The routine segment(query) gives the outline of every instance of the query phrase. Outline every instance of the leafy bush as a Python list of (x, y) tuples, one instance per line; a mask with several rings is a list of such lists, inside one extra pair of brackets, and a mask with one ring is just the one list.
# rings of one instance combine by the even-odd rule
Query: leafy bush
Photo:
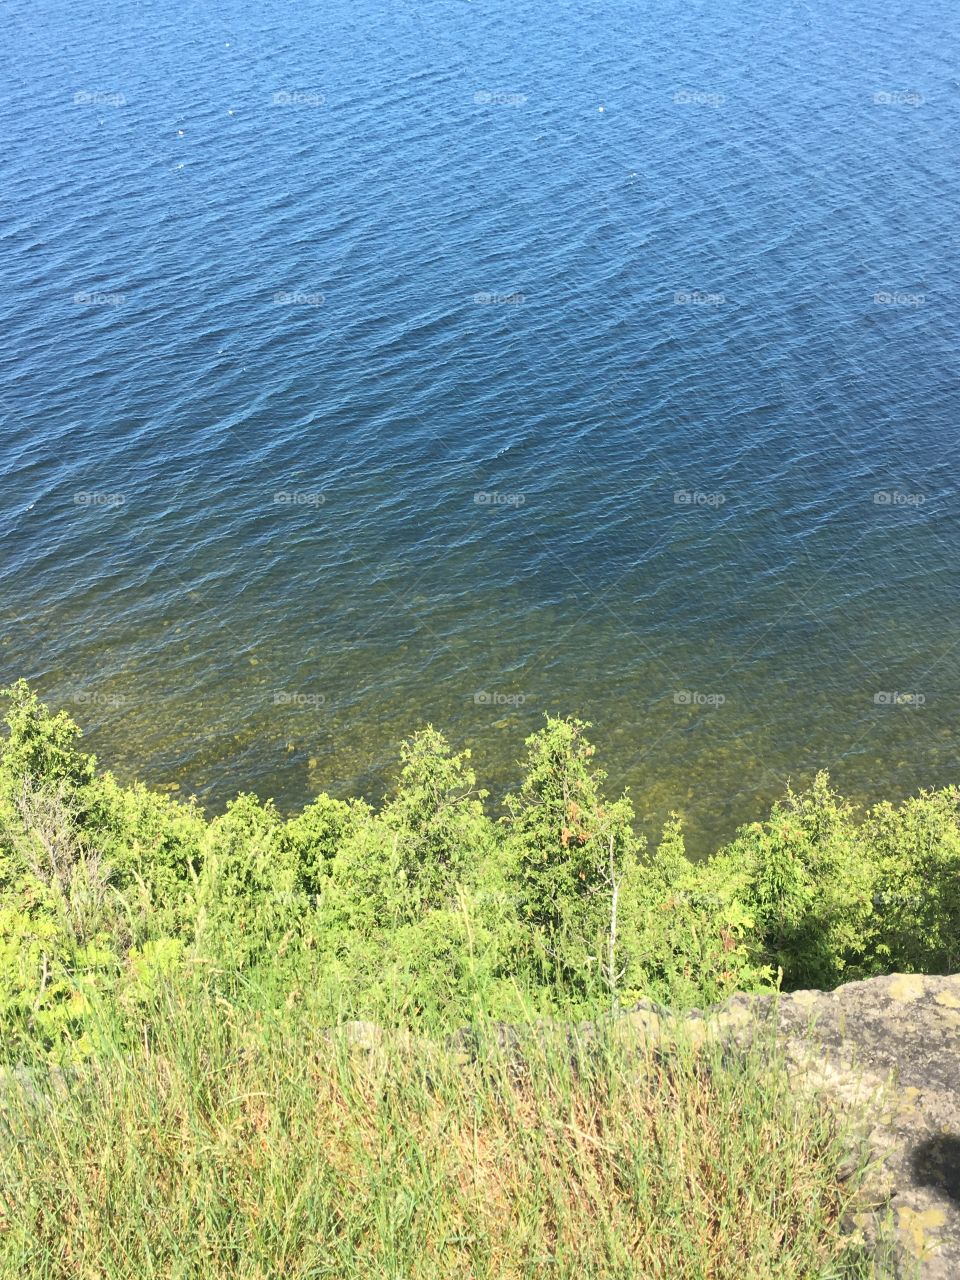
[(960, 966), (960, 790), (954, 786), (937, 793), (923, 792), (897, 808), (884, 801), (867, 814), (860, 837), (875, 870), (872, 881), (874, 926), (873, 941), (873, 965), (877, 971), (955, 972)]
[(625, 971), (618, 947), (622, 890), (637, 883), (634, 870), (639, 842), (632, 829), (633, 810), (627, 795), (608, 803), (602, 790), (606, 773), (592, 764), (595, 749), (583, 736), (589, 725), (577, 719), (547, 718), (547, 727), (527, 739), (526, 773), (519, 791), (506, 797), (507, 856), (516, 885), (519, 912), (531, 956), (543, 979), (584, 994), (606, 988), (614, 993)]
[(283, 824), (272, 802), (263, 805), (254, 794), (242, 794), (229, 805), (225, 814), (212, 820), (203, 835), (199, 852), (201, 868), (197, 880), (194, 943), (200, 954), (227, 968), (245, 969), (259, 962), (271, 962), (284, 942), (298, 934), (306, 915), (308, 900), (302, 888), (295, 858), (282, 841)]
[(647, 995), (680, 1007), (717, 1001), (733, 991), (755, 989), (771, 985), (773, 970), (764, 961), (758, 942), (754, 917), (749, 910), (748, 877), (733, 859), (719, 858), (695, 865), (686, 855), (680, 817), (673, 813), (666, 824), (656, 851), (639, 864), (626, 897), (624, 947), (631, 960), (626, 983), (631, 996)]
[(745, 826), (721, 857), (721, 865), (746, 875), (742, 896), (754, 924), (762, 956), (783, 974), (788, 987), (830, 987), (850, 977), (862, 977), (869, 968), (869, 938), (872, 925), (872, 890), (877, 868), (855, 825), (853, 808), (830, 788), (828, 774), (821, 772), (808, 792), (799, 795), (789, 790), (785, 800), (775, 805), (767, 821)]
[(699, 863), (687, 858), (680, 819), (672, 816), (654, 850), (635, 832), (629, 796), (608, 799), (584, 721), (554, 717), (527, 740), (522, 779), (496, 822), (487, 812), (467, 751), (457, 752), (430, 726), (402, 744), (397, 781), (381, 807), (323, 796), (286, 821), (271, 802), (241, 794), (222, 815), (207, 819), (195, 803), (172, 800), (98, 772), (69, 716), (51, 713), (22, 681), (7, 689), (7, 734), (0, 744), (0, 1031), (13, 1043), (39, 1042), (52, 1057), (81, 1057), (92, 1050), (91, 996), (142, 1006), (169, 975), (202, 972), (227, 990), (252, 979), (273, 985), (279, 998), (309, 1004), (317, 1019), (374, 1018), (385, 1023), (446, 1022), (586, 1011), (647, 996), (683, 1007), (712, 1002), (735, 990), (833, 984), (894, 969), (937, 973), (960, 965), (960, 791), (924, 792), (897, 807), (885, 802), (860, 815), (820, 773), (806, 792), (788, 792), (763, 821), (743, 826), (729, 845)]

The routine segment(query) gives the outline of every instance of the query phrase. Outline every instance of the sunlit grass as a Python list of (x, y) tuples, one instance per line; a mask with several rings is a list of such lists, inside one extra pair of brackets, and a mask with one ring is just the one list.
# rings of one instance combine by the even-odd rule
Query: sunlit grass
[(468, 1055), (448, 1047), (440, 1036), (368, 1035), (360, 1045), (343, 1031), (326, 1033), (293, 1009), (170, 990), (152, 1013), (105, 1022), (96, 1059), (62, 1077), (22, 1060), (0, 1088), (4, 1122), (0, 1139), (3, 1275), (51, 1280), (312, 1277), (628, 1277), (854, 1277), (874, 1272), (840, 1228), (862, 1175), (849, 1169), (850, 1138), (841, 1119), (795, 1089), (769, 1044), (733, 1058), (680, 1042), (663, 1056), (600, 1035), (585, 1043), (561, 1034), (528, 1034), (508, 1053), (480, 1029), (478, 1050)]

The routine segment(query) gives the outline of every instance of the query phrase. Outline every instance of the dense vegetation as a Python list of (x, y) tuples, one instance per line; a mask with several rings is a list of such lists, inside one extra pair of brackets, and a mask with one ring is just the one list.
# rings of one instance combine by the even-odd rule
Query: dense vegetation
[[(498, 819), (488, 813), (469, 761), (429, 727), (402, 745), (397, 781), (381, 807), (322, 795), (292, 819), (248, 794), (217, 816), (98, 772), (69, 716), (51, 713), (22, 681), (7, 690), (7, 732), (0, 751), (0, 1275), (67, 1277), (463, 1276), (868, 1277), (875, 1263), (840, 1229), (862, 1179), (845, 1121), (793, 1088), (772, 1044), (732, 1056), (678, 1042), (668, 1057), (625, 1049), (608, 1019), (586, 1043), (557, 1024), (651, 998), (679, 1007), (712, 1002), (734, 990), (827, 985), (891, 970), (956, 970), (960, 951), (960, 792), (953, 788), (857, 813), (821, 776), (702, 863), (686, 857), (680, 818), (672, 817), (652, 850), (636, 833), (629, 797), (608, 798), (583, 722), (552, 718), (527, 741), (519, 782)], [(478, 1052), (455, 1053), (443, 1034), (470, 1022)], [(496, 1019), (529, 1025), (508, 1054), (498, 1047)], [(360, 1053), (348, 1019), (368, 1019)]]
[(0, 1275), (18, 1280), (553, 1280), (873, 1280), (876, 1254), (841, 1229), (861, 1189), (865, 1161), (846, 1120), (795, 1089), (775, 1052), (750, 1051), (741, 1061), (680, 1041), (668, 1057), (639, 1053), (609, 1036), (586, 1042), (550, 1034), (505, 1052), (481, 1032), (474, 1055), (454, 1054), (439, 1040), (395, 1032), (360, 1043), (325, 1030), (254, 985), (225, 998), (204, 984), (179, 981), (144, 1010), (104, 1004), (97, 1019), (98, 1051), (61, 1075), (20, 1066), (9, 1085), (0, 1077)]
[(52, 714), (21, 680), (8, 691), (7, 731), (0, 756), (0, 1025), (6, 1042), (41, 1043), (53, 1059), (76, 1060), (92, 1048), (89, 1010), (94, 993), (133, 1006), (177, 974), (202, 972), (226, 991), (255, 976), (326, 1023), (362, 1016), (388, 1025), (459, 1024), (482, 1016), (520, 1021), (539, 1014), (575, 1015), (648, 996), (676, 1005), (711, 1002), (738, 988), (823, 986), (888, 971), (950, 972), (960, 962), (960, 790), (951, 788), (857, 814), (821, 774), (805, 794), (788, 793), (765, 820), (742, 827), (731, 844), (699, 864), (686, 858), (680, 819), (671, 817), (656, 848), (648, 850), (633, 828), (629, 797), (608, 799), (583, 722), (554, 718), (527, 740), (521, 779), (498, 821), (488, 815), (466, 752), (453, 753), (440, 733), (429, 727), (402, 745), (397, 784), (380, 809), (323, 795), (292, 819), (247, 793), (210, 821), (197, 806), (120, 784), (80, 748), (80, 731), (65, 713)]

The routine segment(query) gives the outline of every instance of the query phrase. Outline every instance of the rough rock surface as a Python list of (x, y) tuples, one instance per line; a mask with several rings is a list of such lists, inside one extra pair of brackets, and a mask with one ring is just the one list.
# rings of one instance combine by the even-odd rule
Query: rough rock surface
[[(699, 1034), (741, 1043), (761, 1025), (775, 1019), (778, 1039), (799, 1082), (832, 1097), (863, 1120), (862, 1127), (873, 1153), (883, 1164), (871, 1187), (877, 1208), (859, 1213), (853, 1226), (869, 1241), (875, 1234), (879, 1212), (891, 1214), (896, 1235), (895, 1275), (906, 1280), (960, 1280), (960, 976), (895, 975), (847, 984), (832, 992), (800, 991), (778, 997), (737, 995), (716, 1008), (687, 1016)], [(645, 1038), (668, 1035), (665, 1011), (645, 1002), (617, 1020), (618, 1033)]]

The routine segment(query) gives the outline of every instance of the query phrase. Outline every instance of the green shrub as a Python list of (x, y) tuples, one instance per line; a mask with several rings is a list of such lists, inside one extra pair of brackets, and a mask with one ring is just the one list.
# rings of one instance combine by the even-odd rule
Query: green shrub
[(956, 972), (960, 965), (960, 790), (952, 786), (937, 793), (923, 792), (897, 808), (885, 801), (872, 809), (862, 825), (861, 840), (875, 869), (872, 884), (875, 921), (873, 971)]
[(283, 846), (294, 856), (301, 888), (310, 899), (317, 900), (322, 896), (336, 852), (369, 818), (371, 810), (360, 801), (349, 803), (322, 794), (295, 817), (286, 822), (281, 838)]
[(242, 794), (228, 806), (227, 813), (210, 821), (199, 847), (200, 869), (196, 887), (195, 945), (199, 954), (226, 968), (245, 969), (259, 962), (269, 962), (300, 932), (307, 913), (307, 898), (302, 888), (295, 857), (282, 840), (283, 825), (272, 801), (262, 805), (255, 795)]
[(733, 991), (770, 986), (773, 972), (758, 951), (754, 918), (747, 907), (748, 881), (746, 875), (728, 862), (719, 860), (693, 864), (686, 855), (680, 817), (673, 813), (666, 824), (656, 852), (639, 862), (626, 898), (624, 946), (631, 960), (627, 983), (632, 996), (646, 995), (680, 1007), (715, 1002)]
[(870, 968), (871, 922), (875, 865), (858, 832), (852, 807), (831, 789), (827, 773), (819, 773), (809, 791), (798, 794), (789, 789), (785, 800), (775, 805), (767, 821), (742, 827), (735, 841), (718, 855), (718, 863), (728, 875), (745, 874), (744, 902), (757, 930), (760, 955), (775, 969), (781, 969), (787, 987), (831, 987), (849, 977), (863, 976)]
[(402, 1024), (578, 1013), (648, 997), (682, 1007), (713, 1002), (738, 989), (821, 986), (895, 969), (935, 972), (960, 967), (960, 790), (950, 788), (858, 814), (821, 773), (807, 791), (789, 791), (764, 820), (741, 827), (732, 843), (701, 862), (687, 858), (680, 819), (674, 815), (650, 852), (634, 828), (630, 798), (608, 799), (584, 721), (552, 717), (527, 740), (522, 779), (497, 822), (488, 814), (467, 751), (457, 752), (430, 726), (401, 745), (397, 781), (381, 806), (322, 795), (296, 816), (284, 820), (272, 802), (241, 794), (222, 815), (208, 819), (194, 802), (174, 800), (97, 773), (69, 716), (51, 713), (22, 681), (7, 690), (6, 736), (0, 741), (0, 1032), (13, 1043), (39, 1042), (53, 1057), (83, 1057), (93, 1044), (88, 997), (98, 994), (140, 1008), (171, 974), (205, 973), (228, 990), (253, 979), (273, 986), (277, 999), (308, 1003), (318, 1019), (357, 1017)]
[(23, 679), (3, 691), (10, 702), (5, 720), (8, 730), (3, 751), (3, 767), (0, 771), (0, 799), (8, 803), (19, 790), (24, 780), (49, 787), (60, 785), (70, 790), (78, 790), (91, 781), (95, 774), (96, 758), (79, 750), (78, 742), (83, 734), (65, 711), (53, 715)]
[(583, 736), (588, 725), (580, 720), (547, 717), (547, 727), (527, 738), (526, 772), (519, 791), (506, 797), (507, 857), (515, 884), (520, 918), (527, 935), (528, 954), (544, 978), (581, 995), (607, 990), (615, 993), (624, 973), (623, 955), (618, 947), (623, 884), (632, 884), (638, 844), (632, 825), (633, 811), (627, 795), (609, 803), (602, 792), (606, 773), (591, 763), (596, 750)]

